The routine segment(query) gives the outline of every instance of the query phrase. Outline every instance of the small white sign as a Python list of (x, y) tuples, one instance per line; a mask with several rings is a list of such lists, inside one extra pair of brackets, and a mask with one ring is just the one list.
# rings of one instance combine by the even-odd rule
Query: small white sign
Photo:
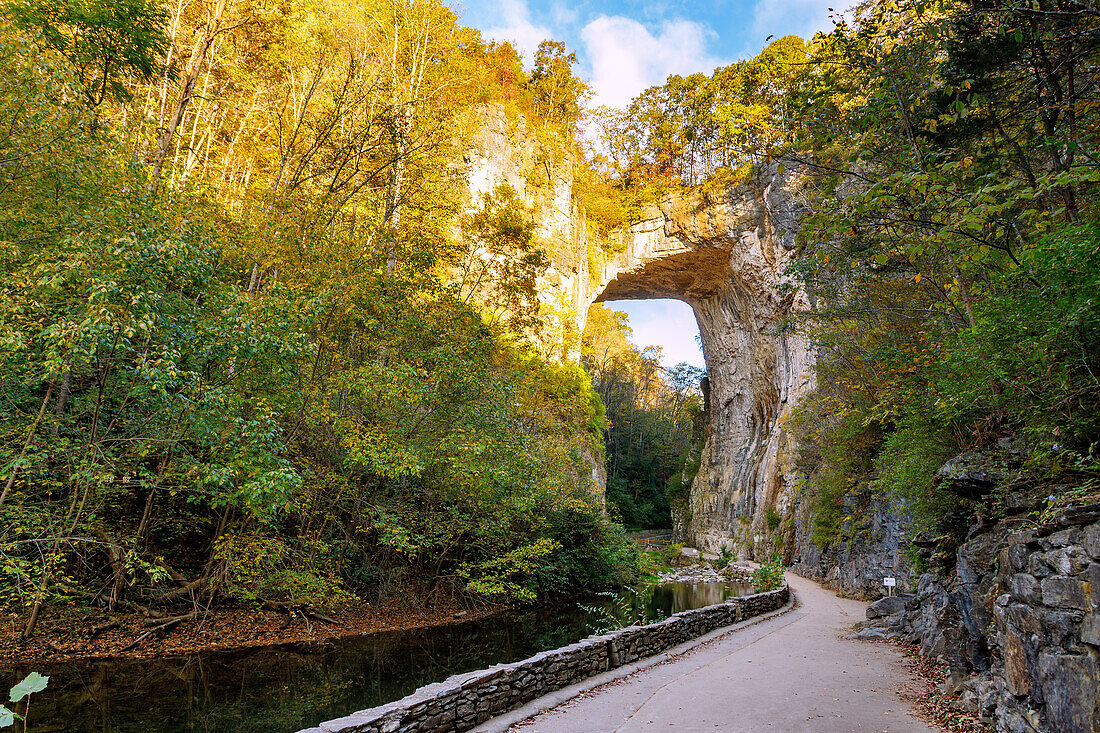
[(893, 577), (884, 577), (883, 580), (884, 587), (896, 587), (896, 579)]

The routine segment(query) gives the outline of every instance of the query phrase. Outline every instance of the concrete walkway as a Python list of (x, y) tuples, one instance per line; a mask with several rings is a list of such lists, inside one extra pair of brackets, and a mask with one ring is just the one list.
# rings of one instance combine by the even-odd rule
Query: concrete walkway
[(915, 682), (902, 665), (900, 651), (888, 644), (842, 639), (854, 622), (864, 619), (866, 604), (840, 598), (810, 581), (788, 574), (787, 578), (799, 601), (794, 610), (724, 636), (670, 661), (605, 684), (511, 728), (522, 733), (599, 733), (644, 731), (711, 732), (756, 731), (797, 732), (868, 731), (898, 733), (924, 733), (937, 730), (916, 718), (898, 692)]

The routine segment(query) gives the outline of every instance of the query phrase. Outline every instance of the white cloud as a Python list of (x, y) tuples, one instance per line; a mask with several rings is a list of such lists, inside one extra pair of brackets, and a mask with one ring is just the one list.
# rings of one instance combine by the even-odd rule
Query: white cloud
[(500, 0), (496, 5), (500, 23), (485, 30), (485, 35), (495, 40), (502, 41), (507, 40), (519, 51), (527, 63), (530, 64), (540, 42), (553, 37), (551, 30), (543, 25), (536, 24), (532, 19), (526, 0)]
[(574, 25), (579, 20), (579, 10), (572, 4), (556, 1), (551, 4), (551, 12), (556, 27), (566, 27)]
[(788, 35), (797, 35), (808, 40), (818, 31), (833, 29), (829, 17), (829, 8), (843, 9), (849, 4), (844, 0), (758, 0), (753, 7), (751, 31), (749, 46), (743, 55), (747, 57), (753, 56), (766, 44), (765, 39), (772, 35), (778, 38)]
[(663, 83), (668, 76), (701, 72), (708, 73), (723, 62), (709, 54), (706, 49), (707, 40), (716, 34), (707, 26), (686, 20), (665, 21), (656, 35), (636, 20), (620, 16), (602, 15), (584, 26), (581, 35), (592, 70), (592, 82), (595, 94), (594, 105), (626, 106), (635, 96), (648, 87)]

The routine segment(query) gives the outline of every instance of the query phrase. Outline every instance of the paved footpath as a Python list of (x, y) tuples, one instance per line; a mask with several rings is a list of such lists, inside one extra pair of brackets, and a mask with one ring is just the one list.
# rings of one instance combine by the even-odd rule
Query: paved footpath
[(937, 730), (916, 718), (898, 692), (917, 683), (902, 664), (900, 651), (890, 644), (842, 639), (854, 622), (864, 619), (866, 604), (841, 598), (806, 579), (789, 574), (787, 578), (799, 601), (794, 610), (729, 634), (680, 657), (602, 686), (542, 713), (512, 729), (524, 733), (599, 733), (644, 731), (711, 732), (757, 731), (796, 732), (870, 731), (896, 733), (925, 733)]

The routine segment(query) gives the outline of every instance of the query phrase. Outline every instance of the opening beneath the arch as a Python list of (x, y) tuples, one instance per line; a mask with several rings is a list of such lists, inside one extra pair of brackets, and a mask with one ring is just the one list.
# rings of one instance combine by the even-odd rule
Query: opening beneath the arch
[(684, 471), (702, 440), (703, 399), (699, 383), (706, 372), (693, 308), (680, 300), (661, 299), (616, 301), (594, 304), (588, 311), (581, 358), (607, 411), (607, 426), (604, 432), (607, 472), (607, 510), (629, 530), (672, 529), (672, 506), (686, 498), (694, 470)]

